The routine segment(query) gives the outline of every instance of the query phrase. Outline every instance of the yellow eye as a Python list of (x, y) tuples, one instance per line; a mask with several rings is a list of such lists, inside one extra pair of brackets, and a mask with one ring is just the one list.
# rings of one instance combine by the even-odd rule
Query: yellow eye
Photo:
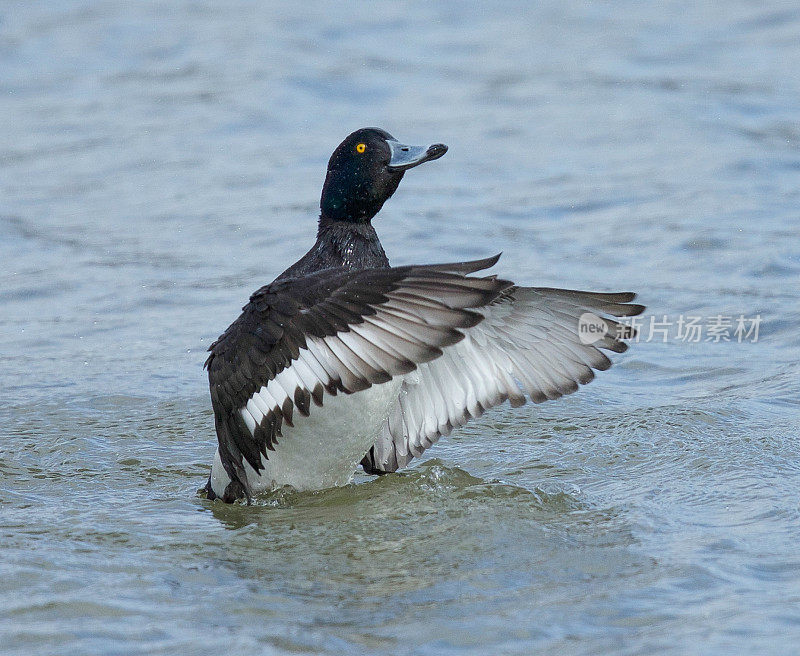
[(363, 143), (358, 143), (356, 147), (356, 151), (360, 154), (364, 153), (366, 149), (366, 145)]

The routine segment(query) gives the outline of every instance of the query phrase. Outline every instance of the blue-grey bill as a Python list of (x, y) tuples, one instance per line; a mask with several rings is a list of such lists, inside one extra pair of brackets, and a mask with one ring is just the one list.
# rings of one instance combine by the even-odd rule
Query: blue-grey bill
[(443, 144), (434, 144), (427, 146), (418, 146), (408, 145), (392, 140), (387, 140), (391, 153), (390, 157), (389, 168), (397, 170), (406, 170), (427, 161), (437, 159), (444, 155), (447, 151), (447, 146)]

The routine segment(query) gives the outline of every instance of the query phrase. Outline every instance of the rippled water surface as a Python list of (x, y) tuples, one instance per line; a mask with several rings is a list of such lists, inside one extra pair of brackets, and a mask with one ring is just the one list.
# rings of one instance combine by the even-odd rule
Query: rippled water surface
[[(339, 3), (6, 1), (0, 4), (0, 562), (0, 652), (11, 654), (671, 654), (795, 654), (800, 634), (800, 285), (800, 11), (795, 3), (536, 3), (378, 2), (344, 7)], [(375, 223), (393, 263), (464, 259), (505, 251), (498, 270), (525, 284), (636, 291), (648, 306), (641, 341), (589, 386), (558, 403), (495, 410), (437, 446), (410, 470), (377, 480), (359, 474), (349, 487), (309, 494), (281, 490), (248, 507), (211, 503), (196, 494), (207, 475), (215, 440), (203, 364), (206, 346), (234, 319), (247, 296), (303, 253), (312, 241), (327, 156), (347, 132), (377, 124), (404, 141), (449, 143), (447, 157), (410, 172)], [(649, 333), (649, 320), (677, 322), (680, 316), (762, 318), (758, 339), (686, 342)]]

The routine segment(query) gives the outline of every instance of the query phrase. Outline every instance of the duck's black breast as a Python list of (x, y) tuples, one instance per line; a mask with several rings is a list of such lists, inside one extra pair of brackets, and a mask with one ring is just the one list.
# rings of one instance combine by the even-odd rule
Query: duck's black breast
[(277, 277), (276, 282), (284, 279), (300, 277), (328, 269), (339, 268), (355, 271), (371, 268), (389, 268), (389, 262), (375, 230), (370, 223), (362, 223), (358, 224), (338, 222), (326, 223), (321, 221), (316, 242), (303, 257)]

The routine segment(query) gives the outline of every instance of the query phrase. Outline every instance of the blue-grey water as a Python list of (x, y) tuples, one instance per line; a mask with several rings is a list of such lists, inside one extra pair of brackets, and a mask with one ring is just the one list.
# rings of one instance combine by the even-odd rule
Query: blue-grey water
[[(800, 10), (795, 2), (592, 2), (490, 3), (378, 1), (372, 3), (4, 0), (0, 6), (0, 648), (2, 654), (792, 654), (800, 639)], [(250, 507), (212, 503), (199, 496), (216, 444), (203, 364), (207, 345), (234, 319), (251, 291), (269, 281), (310, 246), (327, 157), (344, 135), (363, 125), (380, 125), (405, 142), (447, 142), (447, 156), (410, 172), (375, 224), (395, 264), (483, 257), (504, 250), (498, 271), (524, 284), (636, 291), (648, 306), (639, 343), (581, 392), (553, 404), (497, 409), (441, 443), (403, 474), (374, 479), (358, 474), (349, 487), (310, 494), (274, 492)], [(700, 341), (680, 339), (677, 323), (699, 316)], [(760, 334), (734, 334), (740, 316)], [(712, 326), (719, 316), (732, 322), (715, 340)]]

